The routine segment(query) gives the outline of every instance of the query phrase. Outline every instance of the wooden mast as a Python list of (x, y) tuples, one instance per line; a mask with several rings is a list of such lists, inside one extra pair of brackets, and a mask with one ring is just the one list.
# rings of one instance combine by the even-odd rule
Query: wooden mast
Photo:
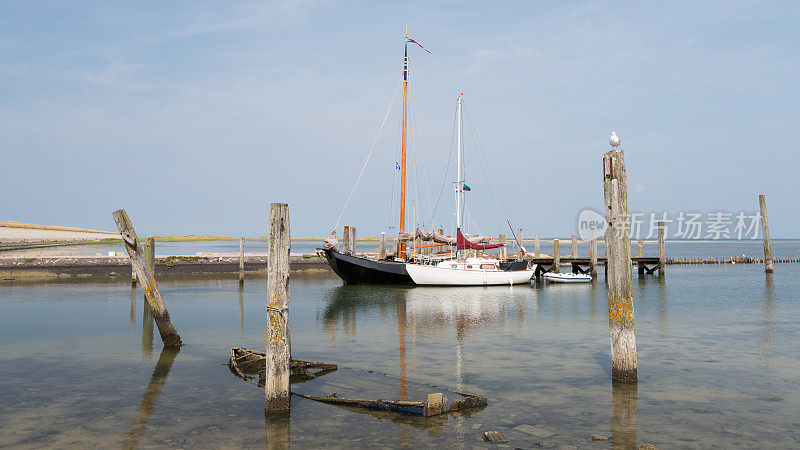
[[(406, 34), (405, 50), (404, 55), (403, 80), (403, 96), (402, 119), (402, 139), (401, 162), (400, 214), (400, 219), (399, 228), (400, 232), (405, 232), (406, 179), (406, 153), (407, 131), (407, 91), (409, 72), (409, 60), (407, 54), (407, 47), (408, 39)], [(406, 255), (406, 244), (399, 241), (398, 256), (404, 258)]]

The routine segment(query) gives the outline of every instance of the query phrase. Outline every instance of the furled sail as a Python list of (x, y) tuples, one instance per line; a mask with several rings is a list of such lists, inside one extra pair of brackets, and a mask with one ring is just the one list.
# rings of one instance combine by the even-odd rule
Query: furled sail
[(489, 237), (477, 237), (469, 240), (465, 238), (459, 229), (457, 229), (457, 250), (471, 249), (478, 250), (483, 250), (497, 248), (504, 246), (504, 244), (481, 244), (477, 242), (489, 242)]

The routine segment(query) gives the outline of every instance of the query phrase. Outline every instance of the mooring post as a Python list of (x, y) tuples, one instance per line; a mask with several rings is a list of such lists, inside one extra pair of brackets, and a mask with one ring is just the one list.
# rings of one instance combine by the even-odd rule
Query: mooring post
[(153, 276), (155, 276), (155, 241), (154, 237), (147, 237), (143, 248), (144, 252), (144, 256), (146, 264)]
[(590, 245), (590, 258), (591, 274), (593, 278), (597, 278), (597, 238), (591, 240)]
[(523, 229), (519, 228), (517, 231), (518, 254), (518, 259), (523, 259), (522, 248), (524, 246), (523, 241)]
[(637, 242), (637, 253), (639, 257), (645, 256), (644, 239), (645, 238), (639, 238)]
[[(505, 245), (501, 246), (503, 247), (500, 247), (499, 254), (501, 260), (505, 260), (506, 258), (506, 249)], [(506, 242), (506, 238), (505, 234), (499, 234), (498, 239), (499, 244), (505, 244)]]
[(381, 231), (380, 236), (379, 258), (379, 259), (384, 260), (382, 259), (386, 259), (386, 233)]
[(611, 150), (604, 155), (603, 163), (604, 177), (605, 216), (607, 223), (606, 239), (607, 259), (608, 299), (612, 365), (612, 380), (622, 382), (636, 382), (638, 378), (637, 373), (637, 359), (634, 321), (630, 245), (627, 223), (628, 218), (627, 181), (624, 163), (624, 151)]
[(352, 255), (356, 255), (356, 227), (351, 226), (350, 229), (350, 251), (354, 254)]
[(180, 337), (174, 327), (151, 269), (145, 261), (144, 251), (131, 222), (126, 212), (122, 209), (114, 212), (113, 216), (123, 240), (125, 246), (146, 298), (153, 312), (154, 319), (165, 347), (180, 347), (182, 343)]
[(239, 242), (239, 282), (240, 284), (244, 283), (244, 271), (245, 263), (244, 242), (244, 238), (242, 237)]
[(658, 221), (658, 255), (659, 259), (658, 266), (658, 273), (661, 278), (665, 275), (666, 256), (665, 241), (665, 230), (664, 221)]
[(349, 254), (350, 250), (350, 227), (346, 225), (344, 226), (343, 235), (343, 253), (345, 254)]
[(560, 273), (560, 261), (559, 240), (554, 238), (553, 245), (553, 266), (551, 272), (556, 273)]
[(290, 371), (290, 353), (289, 344), (290, 340), (288, 324), (290, 233), (289, 209), (287, 204), (272, 203), (269, 212), (269, 246), (267, 272), (267, 307), (266, 360), (265, 389), (265, 411), (289, 411), (290, 401), (289, 381)]
[(765, 195), (760, 193), (759, 198), (760, 210), (762, 226), (762, 230), (764, 254), (765, 272), (768, 273), (773, 273), (773, 261), (771, 251), (771, 246), (769, 234), (767, 215)]
[(536, 258), (539, 258), (541, 254), (540, 245), (540, 236), (537, 232), (537, 234), (535, 234), (534, 249), (535, 254), (534, 252)]
[(572, 245), (571, 252), (572, 250), (571, 257), (573, 258), (577, 258), (578, 254), (577, 249), (577, 237), (576, 235), (572, 235)]

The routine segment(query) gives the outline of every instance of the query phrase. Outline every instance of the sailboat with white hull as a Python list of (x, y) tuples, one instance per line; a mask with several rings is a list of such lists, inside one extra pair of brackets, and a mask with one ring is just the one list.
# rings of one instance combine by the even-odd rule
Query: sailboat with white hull
[[(529, 261), (507, 261), (482, 251), (501, 247), (505, 244), (488, 244), (488, 238), (465, 238), (461, 231), (464, 182), (462, 176), (462, 95), (458, 99), (458, 142), (456, 200), (456, 239), (431, 232), (426, 232), (416, 229), (414, 234), (405, 232), (406, 186), (406, 162), (407, 110), (409, 71), (408, 43), (420, 44), (407, 37), (403, 67), (402, 143), (400, 165), (400, 193), (398, 242), (395, 254), (384, 259), (373, 259), (339, 252), (334, 230), (326, 239), (323, 250), (325, 257), (336, 274), (347, 284), (395, 284), (461, 286), (486, 285), (510, 285), (528, 282), (534, 274), (535, 266)], [(406, 243), (417, 238), (434, 242), (433, 246), (455, 247), (455, 251), (448, 250), (435, 256), (410, 253)], [(486, 257), (467, 257), (467, 251), (479, 252)]]

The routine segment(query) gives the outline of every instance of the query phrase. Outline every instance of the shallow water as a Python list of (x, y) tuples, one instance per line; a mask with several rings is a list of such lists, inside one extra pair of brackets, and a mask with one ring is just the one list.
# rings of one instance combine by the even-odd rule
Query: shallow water
[[(158, 334), (144, 308), (142, 294), (125, 283), (6, 285), (0, 291), (0, 444), (33, 447), (137, 444), (146, 447), (170, 445), (263, 447), (267, 441), (289, 439), (295, 447), (409, 446), (490, 447), (479, 439), (484, 430), (502, 430), (513, 447), (528, 447), (538, 440), (596, 448), (652, 443), (661, 448), (690, 447), (797, 447), (800, 424), (800, 351), (800, 314), (796, 264), (779, 264), (773, 276), (765, 276), (760, 265), (669, 266), (665, 282), (654, 276), (634, 277), (636, 328), (640, 381), (635, 387), (611, 385), (605, 283), (566, 285), (466, 288), (342, 286), (336, 277), (292, 275), (290, 309), (293, 356), (388, 373), (387, 390), (394, 392), (402, 379), (443, 386), (488, 396), (490, 406), (474, 413), (427, 419), (355, 411), (294, 397), (289, 420), (263, 418), (263, 390), (232, 375), (224, 364), (231, 346), (264, 347), (265, 282), (248, 281), (241, 291), (236, 281), (165, 282), (159, 283), (174, 321), (186, 345), (178, 353), (162, 352)], [(513, 429), (523, 423), (538, 427), (540, 437)], [(612, 436), (612, 442), (589, 442), (592, 433)]]

